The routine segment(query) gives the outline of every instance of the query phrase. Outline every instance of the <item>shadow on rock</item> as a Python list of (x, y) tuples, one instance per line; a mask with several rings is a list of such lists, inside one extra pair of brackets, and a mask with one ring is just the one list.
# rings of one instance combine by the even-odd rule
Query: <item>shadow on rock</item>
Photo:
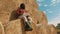
[(19, 15), (18, 15), (16, 10), (15, 10), (11, 12), (10, 19), (9, 21), (16, 20), (17, 19)]

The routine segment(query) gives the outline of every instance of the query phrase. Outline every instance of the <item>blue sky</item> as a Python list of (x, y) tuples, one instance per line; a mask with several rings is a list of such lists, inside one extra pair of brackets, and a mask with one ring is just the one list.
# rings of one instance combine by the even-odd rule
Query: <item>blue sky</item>
[(56, 27), (57, 23), (60, 23), (60, 0), (36, 0), (38, 5), (39, 5), (39, 10), (44, 12), (46, 15), (48, 19), (48, 24), (54, 24)]

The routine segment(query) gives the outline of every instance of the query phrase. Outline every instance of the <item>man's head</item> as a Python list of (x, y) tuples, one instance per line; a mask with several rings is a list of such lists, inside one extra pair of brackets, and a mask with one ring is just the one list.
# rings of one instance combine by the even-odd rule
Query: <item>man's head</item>
[(23, 3), (20, 4), (20, 9), (25, 9), (25, 4)]

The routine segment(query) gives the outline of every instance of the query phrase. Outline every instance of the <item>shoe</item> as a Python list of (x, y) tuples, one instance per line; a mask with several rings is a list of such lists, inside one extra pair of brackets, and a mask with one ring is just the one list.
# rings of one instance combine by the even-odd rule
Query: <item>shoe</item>
[(25, 31), (32, 31), (34, 29), (30, 28), (25, 28)]
[(33, 29), (27, 24), (25, 27), (25, 31), (32, 31)]

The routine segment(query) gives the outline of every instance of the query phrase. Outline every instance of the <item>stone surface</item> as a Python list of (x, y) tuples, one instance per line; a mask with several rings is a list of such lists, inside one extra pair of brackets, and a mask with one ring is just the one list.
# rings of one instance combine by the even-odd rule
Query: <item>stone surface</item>
[(38, 31), (40, 32), (37, 33), (42, 34), (57, 34), (56, 27), (55, 29), (54, 25), (41, 25), (39, 29), (38, 27)]
[[(37, 5), (35, 0), (25, 0), (27, 1), (21, 0), (0, 0), (0, 21), (4, 22), (1, 24), (5, 24), (9, 22), (10, 17), (12, 17), (11, 14), (11, 13), (17, 9), (21, 3), (25, 3), (26, 7), (26, 11), (27, 9), (29, 13), (33, 15), (30, 16), (33, 17), (35, 22), (36, 21), (38, 20), (36, 20), (34, 19), (37, 19), (38, 16), (39, 18), (38, 19), (41, 17), (41, 19), (44, 18), (46, 18), (42, 15), (45, 15), (41, 12), (39, 12), (37, 8), (38, 8), (38, 5)], [(39, 21), (41, 21), (40, 19)], [(29, 1), (29, 2), (28, 3), (28, 1)], [(3, 2), (3, 3), (2, 4), (2, 2)], [(44, 20), (45, 19), (43, 19), (43, 20)], [(47, 22), (46, 21), (46, 23), (47, 23)]]
[(5, 34), (4, 29), (4, 28), (1, 22), (0, 23), (0, 34)]
[[(19, 20), (15, 20), (8, 23), (5, 27), (5, 34), (22, 34), (22, 31), (21, 20), (17, 19)], [(20, 23), (19, 24), (19, 22), (20, 22)]]

